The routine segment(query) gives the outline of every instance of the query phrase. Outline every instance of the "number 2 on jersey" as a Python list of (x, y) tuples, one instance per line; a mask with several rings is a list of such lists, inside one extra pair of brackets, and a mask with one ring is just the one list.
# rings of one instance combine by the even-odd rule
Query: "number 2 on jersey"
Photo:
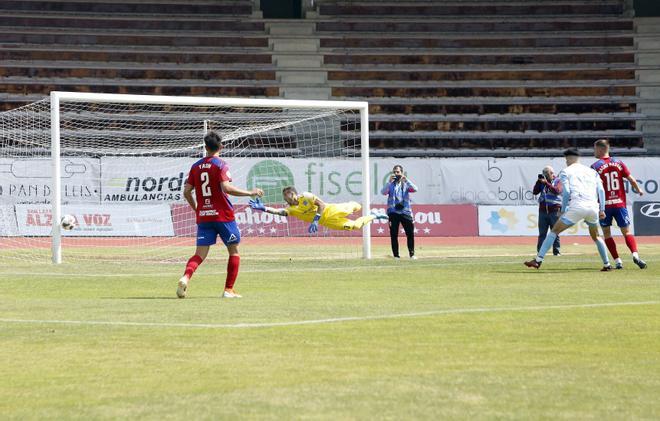
[(614, 172), (609, 172), (611, 173), (606, 173), (604, 174), (607, 182), (607, 191), (618, 191), (620, 186), (619, 175), (618, 173)]
[(202, 172), (201, 171), (200, 176), (202, 183), (201, 188), (202, 196), (206, 197), (210, 197), (212, 194), (211, 189), (209, 185), (210, 180), (208, 172)]

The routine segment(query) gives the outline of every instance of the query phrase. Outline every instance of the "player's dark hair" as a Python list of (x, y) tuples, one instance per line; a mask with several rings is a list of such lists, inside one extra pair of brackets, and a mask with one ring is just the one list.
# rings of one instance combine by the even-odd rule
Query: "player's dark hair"
[(594, 144), (595, 146), (608, 149), (610, 145), (608, 140), (606, 139), (598, 139)]
[(221, 144), (222, 140), (220, 136), (216, 133), (210, 130), (204, 137), (204, 142), (206, 149), (212, 152), (216, 152), (221, 149)]
[(395, 166), (394, 164), (393, 171), (397, 169), (398, 167), (402, 173), (403, 172), (403, 168), (402, 165), (398, 164), (396, 164)]
[(578, 150), (574, 148), (569, 148), (571, 149), (566, 149), (563, 153), (563, 154), (565, 157), (570, 156), (575, 156), (579, 157), (580, 155), (579, 151)]
[(294, 186), (287, 186), (283, 188), (282, 193), (285, 194), (290, 191), (291, 191), (296, 194), (297, 194), (297, 190), (296, 189)]

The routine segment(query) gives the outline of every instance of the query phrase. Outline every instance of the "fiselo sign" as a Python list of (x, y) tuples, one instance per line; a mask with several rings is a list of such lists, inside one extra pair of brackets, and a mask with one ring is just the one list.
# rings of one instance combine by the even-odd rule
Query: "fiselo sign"
[(633, 214), (635, 229), (635, 235), (645, 236), (656, 235), (660, 235), (660, 202), (642, 202), (638, 201), (633, 204)]

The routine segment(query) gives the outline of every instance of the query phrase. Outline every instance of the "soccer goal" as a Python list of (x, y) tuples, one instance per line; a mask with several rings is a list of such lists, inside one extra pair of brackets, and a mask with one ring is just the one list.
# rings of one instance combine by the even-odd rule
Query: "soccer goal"
[[(204, 153), (203, 137), (210, 129), (223, 137), (223, 150), (219, 156), (227, 162), (235, 185), (247, 189), (258, 187), (265, 191), (263, 202), (272, 207), (285, 207), (281, 189), (292, 184), (300, 191), (310, 191), (328, 203), (359, 202), (363, 207), (353, 218), (368, 214), (370, 210), (368, 109), (366, 102), (154, 96), (61, 92), (52, 92), (49, 98), (0, 114), (0, 258), (10, 258), (61, 261), (90, 260), (148, 262), (180, 262), (188, 258), (195, 245), (196, 231), (195, 216), (181, 195), (190, 168)], [(247, 205), (247, 198), (231, 197), (242, 236), (241, 254), (277, 259), (294, 257), (304, 259), (370, 257), (370, 230), (368, 226), (359, 231), (331, 231), (322, 227), (317, 234), (308, 234), (308, 224), (294, 219), (255, 211)], [(73, 216), (76, 228), (67, 231), (59, 224), (63, 216)], [(219, 249), (212, 253), (224, 260), (227, 255), (219, 239)]]

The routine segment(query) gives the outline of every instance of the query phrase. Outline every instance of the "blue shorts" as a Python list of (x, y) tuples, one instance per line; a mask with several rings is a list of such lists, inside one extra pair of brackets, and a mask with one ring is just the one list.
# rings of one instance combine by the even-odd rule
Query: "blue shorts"
[(616, 220), (617, 225), (621, 228), (622, 227), (626, 227), (630, 225), (630, 219), (627, 208), (623, 207), (618, 208), (613, 208), (605, 209), (605, 218), (599, 221), (602, 227), (610, 227), (612, 224), (612, 219)]
[(235, 221), (231, 221), (229, 222), (207, 222), (198, 224), (197, 239), (197, 246), (208, 246), (216, 244), (217, 238), (219, 235), (225, 245), (240, 243), (240, 231)]

